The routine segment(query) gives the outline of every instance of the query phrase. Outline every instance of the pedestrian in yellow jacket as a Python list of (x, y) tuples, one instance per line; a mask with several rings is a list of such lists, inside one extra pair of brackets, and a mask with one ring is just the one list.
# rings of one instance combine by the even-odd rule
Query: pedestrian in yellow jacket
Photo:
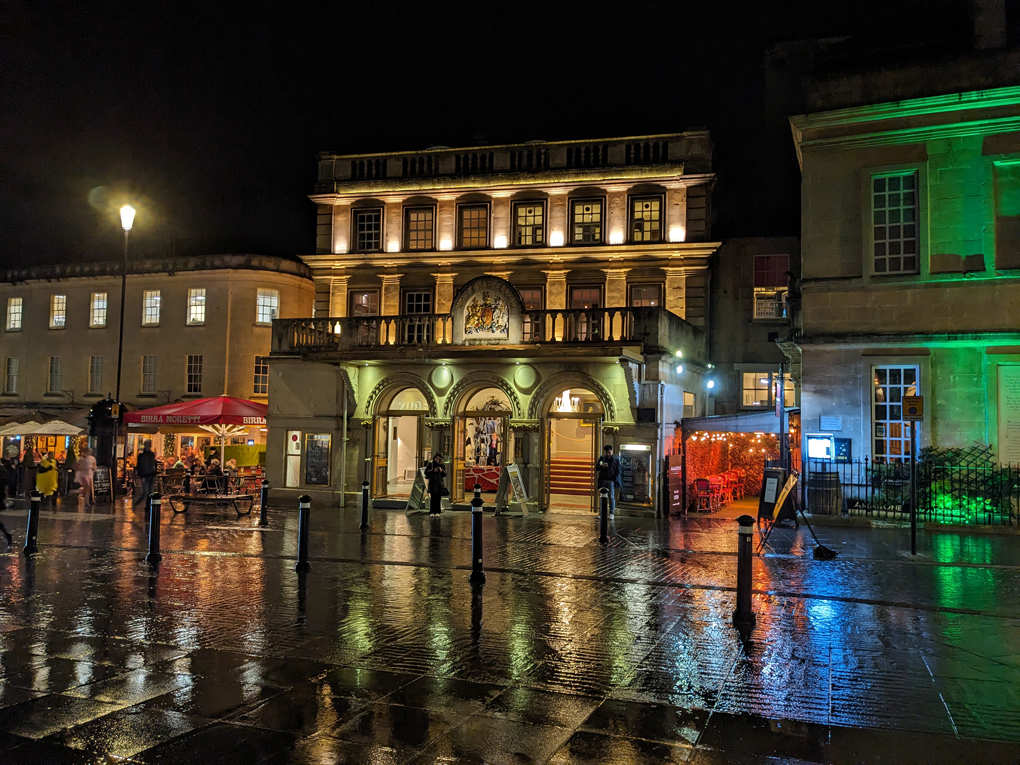
[(52, 451), (46, 453), (37, 466), (36, 471), (36, 489), (43, 495), (44, 501), (51, 497), (56, 493), (58, 485), (58, 465), (53, 456)]

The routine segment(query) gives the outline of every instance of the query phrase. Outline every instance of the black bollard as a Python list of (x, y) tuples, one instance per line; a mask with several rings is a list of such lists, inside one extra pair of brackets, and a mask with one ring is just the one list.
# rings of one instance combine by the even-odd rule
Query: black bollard
[(298, 560), (296, 567), (296, 571), (307, 571), (310, 566), (308, 559), (309, 553), (309, 533), (310, 511), (311, 499), (309, 495), (303, 495), (299, 497), (299, 521)]
[(752, 630), (756, 623), (756, 617), (752, 609), (752, 583), (753, 539), (755, 519), (748, 515), (742, 515), (737, 520), (739, 525), (738, 538), (738, 557), (736, 609), (733, 614), (732, 619), (735, 626), (740, 630)]
[(260, 497), (260, 515), (259, 526), (264, 527), (268, 525), (268, 519), (267, 515), (269, 498), (269, 490), (270, 486), (268, 480), (263, 478), (261, 486)]
[(148, 515), (149, 531), (149, 544), (148, 553), (145, 557), (146, 561), (152, 563), (159, 562), (162, 558), (160, 551), (160, 534), (161, 512), (162, 495), (159, 492), (150, 494), (149, 501), (149, 511)]
[(484, 501), (481, 496), (481, 486), (478, 482), (474, 484), (474, 496), (472, 500), (472, 572), (468, 580), (475, 583), (484, 583), (486, 578), (483, 568), (482, 527)]
[(36, 490), (32, 490), (30, 497), (30, 505), (27, 526), (25, 546), (23, 552), (26, 556), (35, 555), (38, 551), (37, 543), (38, 533), (39, 515), (41, 507), (42, 495)]
[(369, 491), (370, 485), (368, 481), (363, 481), (362, 486), (361, 513), (361, 519), (360, 528), (366, 531), (369, 527), (369, 500), (370, 502)]
[(608, 544), (609, 540), (609, 500), (608, 489), (604, 488), (599, 488), (600, 514), (600, 544)]

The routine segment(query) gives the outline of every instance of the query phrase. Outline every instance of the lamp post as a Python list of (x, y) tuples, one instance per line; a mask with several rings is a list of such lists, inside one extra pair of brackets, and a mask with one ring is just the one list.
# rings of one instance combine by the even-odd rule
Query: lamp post
[(114, 429), (113, 452), (111, 460), (111, 489), (117, 486), (118, 478), (118, 465), (116, 453), (116, 447), (119, 440), (119, 430), (121, 395), (122, 361), (123, 355), (126, 293), (126, 285), (128, 266), (129, 233), (132, 227), (136, 212), (134, 208), (129, 205), (124, 205), (120, 210), (121, 225), (124, 232), (124, 245), (123, 254), (118, 347), (115, 398), (118, 414), (115, 423)]

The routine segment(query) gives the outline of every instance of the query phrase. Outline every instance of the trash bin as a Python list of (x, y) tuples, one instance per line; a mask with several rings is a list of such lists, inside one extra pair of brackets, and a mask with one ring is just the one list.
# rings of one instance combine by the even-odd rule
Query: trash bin
[(840, 515), (842, 511), (842, 499), (839, 472), (814, 472), (809, 474), (807, 492), (807, 502), (809, 510), (814, 514), (827, 515)]

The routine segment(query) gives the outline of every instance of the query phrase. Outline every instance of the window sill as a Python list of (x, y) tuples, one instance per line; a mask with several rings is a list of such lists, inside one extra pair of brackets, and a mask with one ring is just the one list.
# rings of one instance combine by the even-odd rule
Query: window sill
[(156, 399), (159, 395), (155, 393), (137, 393), (137, 398), (144, 399)]
[(63, 394), (58, 392), (48, 392), (43, 394), (44, 398), (58, 398), (62, 399), (67, 397)]
[(19, 333), (23, 330), (20, 328), (6, 328), (5, 332), (10, 333)]
[(205, 326), (206, 322), (187, 322), (186, 325), (188, 327), (200, 327)]
[(105, 325), (91, 325), (90, 324), (89, 329), (106, 329), (107, 325), (103, 324)]
[(142, 329), (143, 328), (157, 328), (161, 325), (157, 323), (152, 323), (148, 324), (144, 324), (140, 325)]
[(96, 392), (89, 392), (83, 395), (84, 398), (91, 398), (100, 399), (104, 397), (104, 394)]
[(52, 330), (64, 330), (66, 326), (50, 326), (49, 329)]
[(9, 398), (16, 398), (20, 395), (16, 392), (0, 392), (0, 397)]
[(182, 399), (198, 399), (203, 397), (203, 393), (186, 393), (181, 396)]

